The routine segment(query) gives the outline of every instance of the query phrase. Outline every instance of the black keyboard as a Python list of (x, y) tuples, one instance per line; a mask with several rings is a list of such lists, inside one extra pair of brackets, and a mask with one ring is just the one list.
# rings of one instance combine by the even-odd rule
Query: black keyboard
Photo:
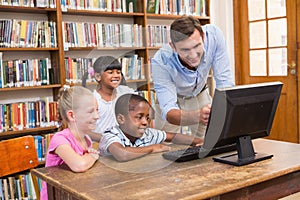
[(231, 144), (233, 145), (228, 145), (224, 146), (216, 147), (210, 150), (203, 148), (203, 146), (195, 146), (189, 147), (185, 149), (177, 150), (173, 151), (169, 151), (162, 154), (162, 155), (165, 159), (174, 161), (179, 162), (184, 162), (193, 160), (219, 154), (228, 152), (236, 150), (236, 144)]

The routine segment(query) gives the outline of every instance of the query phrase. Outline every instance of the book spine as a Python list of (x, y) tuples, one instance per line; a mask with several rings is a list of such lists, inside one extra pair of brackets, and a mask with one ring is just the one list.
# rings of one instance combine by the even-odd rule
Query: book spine
[(28, 198), (28, 199), (32, 199), (30, 190), (29, 179), (28, 174), (24, 174), (24, 180), (25, 184), (24, 182), (25, 188), (25, 190), (27, 194)]
[(15, 199), (16, 195), (15, 185), (14, 178), (14, 177), (8, 177), (9, 186), (10, 198), (11, 199)]
[(40, 102), (41, 101), (36, 101), (35, 103), (34, 101), (35, 111), (35, 127), (40, 127), (40, 104), (39, 106)]
[(25, 199), (27, 196), (25, 189), (24, 180), (24, 174), (20, 174), (18, 177), (18, 178), (20, 181), (20, 187), (22, 199)]
[(4, 179), (0, 178), (0, 200), (4, 200), (4, 196), (3, 187), (3, 180)]
[(40, 100), (40, 112), (41, 110), (40, 118), (41, 116), (40, 125), (42, 127), (46, 127), (47, 123), (46, 117), (45, 102), (44, 100)]
[(5, 178), (6, 179), (2, 179), (3, 183), (4, 198), (5, 200), (9, 200), (10, 196), (9, 195), (8, 180)]
[(17, 178), (15, 179), (16, 191), (16, 199), (22, 199), (21, 188), (20, 184), (20, 180)]
[(12, 104), (7, 104), (7, 119), (8, 129), (9, 131), (13, 131), (13, 117), (12, 108)]
[(0, 104), (0, 133), (3, 132), (3, 127), (4, 127), (3, 123), (4, 119), (3, 110), (3, 104)]
[(47, 64), (45, 59), (44, 59), (40, 60), (41, 78), (42, 84), (43, 85), (48, 85), (48, 81), (47, 81), (48, 79), (47, 74), (48, 74), (47, 70), (48, 72)]
[(32, 178), (32, 174), (30, 173), (27, 174), (28, 178), (28, 183), (29, 187), (30, 195), (31, 198), (29, 199), (37, 199), (37, 197), (33, 182)]
[(20, 87), (24, 86), (24, 69), (23, 65), (26, 61), (19, 60), (18, 64), (19, 74), (19, 85)]
[(7, 68), (8, 74), (6, 75), (8, 75), (7, 79), (8, 81), (7, 83), (8, 87), (13, 87), (14, 85), (14, 79), (15, 81), (14, 72), (13, 61), (8, 61), (8, 65)]
[(43, 150), (42, 141), (43, 137), (39, 135), (35, 135), (37, 136), (34, 136), (34, 139), (36, 151), (38, 156), (38, 160), (39, 162), (43, 161)]
[(24, 125), (24, 103), (18, 103), (19, 108), (20, 112), (20, 130), (23, 130), (25, 128)]
[(2, 61), (3, 57), (3, 52), (0, 52), (0, 88), (4, 88), (4, 80), (3, 71), (4, 73), (3, 66), (3, 59)]

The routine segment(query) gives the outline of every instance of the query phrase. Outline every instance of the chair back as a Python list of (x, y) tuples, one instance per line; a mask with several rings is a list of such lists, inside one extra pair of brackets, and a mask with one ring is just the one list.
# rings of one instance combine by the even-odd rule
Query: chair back
[(19, 172), (36, 167), (38, 164), (38, 159), (33, 136), (22, 136), (24, 137), (19, 137), (17, 138), (0, 141), (0, 177), (12, 174)]

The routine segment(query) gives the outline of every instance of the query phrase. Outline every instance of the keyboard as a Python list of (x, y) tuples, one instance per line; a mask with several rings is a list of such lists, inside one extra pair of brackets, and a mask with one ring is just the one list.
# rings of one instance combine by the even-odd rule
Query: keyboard
[(216, 147), (210, 150), (203, 148), (203, 146), (192, 146), (185, 149), (170, 151), (163, 153), (162, 155), (165, 159), (170, 160), (177, 162), (184, 162), (193, 160), (219, 154), (228, 152), (236, 150), (236, 144), (232, 144), (230, 145)]

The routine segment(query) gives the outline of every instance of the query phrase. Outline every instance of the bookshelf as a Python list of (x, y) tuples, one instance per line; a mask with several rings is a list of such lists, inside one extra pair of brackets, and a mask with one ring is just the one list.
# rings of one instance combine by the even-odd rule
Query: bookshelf
[[(61, 81), (59, 76), (54, 76), (59, 69), (59, 64), (60, 52), (58, 47), (60, 44), (55, 41), (54, 32), (58, 31), (56, 27), (58, 20), (56, 9), (52, 8), (43, 8), (12, 6), (4, 6), (0, 5), (1, 31), (0, 47), (1, 57), (1, 91), (0, 109), (1, 113), (0, 122), (0, 140), (7, 139), (24, 135), (46, 133), (55, 131), (54, 121), (33, 121), (33, 116), (39, 114), (44, 115), (46, 111), (38, 110), (33, 114), (35, 107), (29, 109), (29, 105), (38, 104), (47, 99), (48, 102), (53, 102), (53, 91), (61, 86)], [(28, 30), (32, 30), (31, 35)]]
[[(47, 1), (36, 1), (0, 0), (0, 61), (11, 61), (12, 66), (19, 66), (18, 70), (10, 69), (11, 78), (3, 76), (5, 68), (8, 64), (1, 62), (0, 70), (0, 141), (7, 141), (22, 138), (31, 135), (38, 139), (40, 135), (45, 137), (46, 142), (57, 129), (55, 122), (55, 106), (46, 110), (43, 118), (43, 105), (55, 105), (57, 93), (60, 87), (65, 84), (80, 84), (80, 70), (89, 70), (81, 67), (87, 65), (88, 61), (95, 59), (101, 55), (111, 55), (125, 60), (132, 57), (142, 59), (136, 62), (141, 65), (142, 76), (125, 75), (129, 86), (145, 92), (146, 98), (153, 101), (150, 91), (153, 91), (150, 70), (150, 59), (160, 47), (162, 43), (168, 42), (164, 39), (149, 44), (150, 36), (148, 32), (150, 28), (158, 32), (166, 30), (173, 20), (179, 17), (177, 13), (167, 9), (166, 3), (175, 1), (156, 0), (152, 1), (156, 5), (166, 8), (163, 12), (154, 9), (153, 13), (148, 13), (148, 0), (98, 0), (99, 3), (107, 2), (104, 6), (92, 5), (91, 1), (55, 1), (51, 0)], [(5, 176), (0, 176), (0, 185), (5, 186), (4, 181), (6, 179), (6, 188), (13, 176), (19, 183), (22, 178), (31, 176), (28, 170), (22, 171), (22, 169), (13, 172), (9, 171), (3, 172)], [(204, 13), (197, 16), (202, 24), (210, 23), (209, 0), (199, 0), (199, 2), (205, 2)], [(14, 110), (9, 107), (10, 117), (4, 117), (3, 113), (7, 106), (27, 108), (28, 104), (35, 105), (31, 112), (31, 117), (25, 116), (25, 111), (21, 112), (22, 108)], [(103, 36), (94, 30), (101, 25), (102, 29), (98, 28), (97, 30), (105, 30), (108, 36), (114, 35), (114, 37), (107, 38), (103, 44)], [(96, 83), (90, 77), (87, 87), (91, 89), (96, 88)], [(73, 66), (72, 70), (77, 76), (71, 77), (67, 66), (70, 62)], [(38, 152), (38, 163), (31, 167), (43, 166), (43, 160)], [(210, 75), (208, 83), (213, 86), (213, 80)], [(182, 10), (188, 10), (192, 5), (187, 5)], [(129, 36), (134, 36), (132, 41), (128, 44)], [(18, 37), (11, 38), (12, 31)], [(179, 0), (185, 3), (193, 1)], [(76, 2), (84, 3), (76, 6)], [(94, 31), (95, 35), (89, 34)], [(98, 39), (101, 35), (102, 41)], [(19, 118), (15, 116), (24, 116)]]
[[(22, 1), (22, 6), (20, 1), (0, 0), (0, 53), (2, 61), (18, 61), (23, 67), (19, 67), (18, 71), (27, 69), (31, 62), (41, 63), (43, 59), (47, 63), (44, 75), (40, 70), (43, 66), (39, 64), (26, 75), (33, 73), (33, 77), (24, 80), (24, 70), (22, 73), (23, 79), (19, 77), (11, 78), (12, 83), (2, 75), (0, 89), (0, 105), (8, 104), (46, 101), (55, 103), (58, 90), (63, 84), (80, 84), (80, 76), (76, 78), (67, 77), (68, 73), (66, 59), (95, 59), (101, 55), (111, 55), (119, 58), (133, 56), (143, 59), (139, 62), (144, 75), (133, 78), (127, 78), (128, 85), (137, 89), (146, 91), (146, 97), (150, 99), (150, 92), (153, 88), (151, 81), (149, 58), (159, 49), (160, 45), (149, 45), (149, 36), (147, 32), (148, 26), (160, 25), (163, 29), (180, 16), (168, 9), (161, 13), (148, 13), (148, 0), (116, 0), (98, 1), (107, 3), (103, 6), (91, 4), (93, 1), (81, 1), (82, 5), (76, 5), (76, 1), (38, 1)], [(9, 120), (9, 126), (5, 128), (2, 122), (6, 119), (1, 118), (0, 129), (0, 140), (5, 140), (22, 136), (48, 134), (56, 131), (56, 124), (50, 120), (51, 116), (48, 116), (42, 127), (40, 123), (29, 127), (22, 123), (14, 128), (15, 121)], [(200, 14), (197, 18), (204, 24), (210, 23), (209, 0), (200, 0), (196, 2), (205, 2), (204, 15)], [(106, 31), (106, 36), (114, 35), (103, 40), (103, 35), (96, 31)], [(154, 1), (166, 8), (166, 3), (172, 1)], [(6, 36), (10, 31), (16, 31), (13, 39)], [(96, 85), (92, 79), (88, 83), (88, 88)], [(133, 40), (128, 44), (129, 36), (133, 36)], [(13, 69), (10, 73), (17, 76)], [(2, 67), (2, 74), (5, 69), (2, 62)], [(79, 79), (79, 81), (70, 81), (70, 79)], [(183, 9), (191, 8), (189, 4)], [(193, 2), (182, 0), (183, 3)], [(22, 37), (17, 41), (16, 36)], [(99, 37), (102, 37), (102, 44), (100, 41)], [(174, 9), (174, 4), (169, 7)], [(212, 78), (208, 82), (212, 84)], [(103, 29), (97, 28), (101, 25)], [(128, 30), (123, 32), (119, 30)], [(37, 72), (33, 71), (37, 68)]]

